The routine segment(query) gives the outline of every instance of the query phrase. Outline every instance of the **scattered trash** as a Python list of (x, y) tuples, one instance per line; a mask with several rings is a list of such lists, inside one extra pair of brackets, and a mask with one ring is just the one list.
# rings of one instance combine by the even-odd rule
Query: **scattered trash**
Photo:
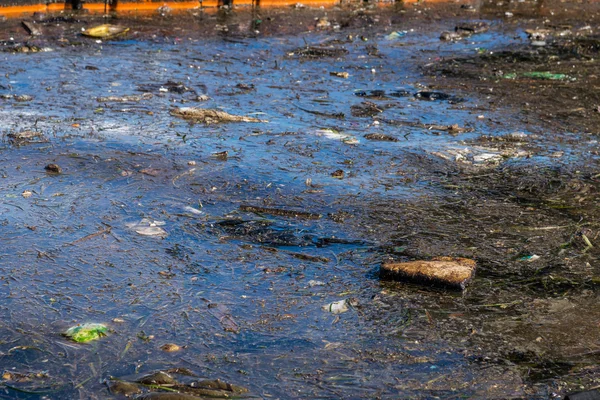
[(268, 122), (268, 121), (246, 116), (236, 116), (220, 110), (199, 108), (195, 107), (186, 107), (182, 108), (172, 109), (171, 114), (185, 119), (203, 122), (206, 124), (212, 124), (230, 122)]
[(325, 284), (324, 282), (316, 280), (309, 280), (308, 285), (310, 287), (320, 286), (324, 286)]
[(59, 174), (63, 173), (62, 172), (62, 168), (59, 165), (52, 163), (45, 166), (45, 170), (50, 173)]
[(105, 325), (97, 323), (85, 323), (85, 324), (74, 326), (68, 329), (63, 335), (76, 342), (80, 343), (84, 343), (101, 338), (107, 335), (108, 329)]
[(405, 31), (395, 31), (385, 36), (386, 39), (389, 40), (395, 40), (404, 37), (409, 32)]
[(33, 194), (33, 192), (28, 190), (26, 190), (22, 192), (22, 197), (25, 198), (30, 198)]
[(523, 261), (532, 262), (542, 258), (538, 255), (532, 254), (534, 255), (527, 255), (519, 258), (519, 261)]
[(166, 223), (162, 221), (155, 221), (145, 218), (143, 218), (140, 222), (136, 223), (130, 223), (126, 224), (127, 227), (134, 230), (137, 233), (144, 236), (156, 236), (163, 237), (167, 236), (167, 232), (159, 226), (164, 226)]
[(351, 307), (355, 307), (358, 305), (358, 301), (354, 298), (350, 298), (335, 302), (322, 306), (322, 310), (329, 312), (333, 314), (340, 314), (349, 311)]
[(200, 215), (205, 214), (200, 210), (190, 206), (184, 206), (183, 209), (185, 211), (195, 215)]
[(358, 139), (350, 135), (340, 133), (336, 130), (328, 128), (320, 129), (315, 132), (320, 136), (327, 137), (325, 138), (341, 141), (346, 144), (353, 145), (361, 143)]
[(493, 153), (483, 153), (479, 154), (473, 155), (473, 162), (478, 163), (491, 163), (496, 164), (502, 161), (504, 158), (501, 154)]
[(42, 33), (40, 29), (34, 25), (34, 23), (26, 21), (21, 22), (26, 31), (32, 36), (38, 36), (42, 35)]
[(172, 343), (165, 343), (167, 344), (163, 344), (160, 348), (162, 348), (160, 349), (166, 352), (176, 352), (181, 350), (181, 348), (179, 345)]
[(348, 72), (330, 72), (330, 75), (333, 76), (346, 79), (350, 76)]
[(108, 39), (123, 35), (129, 31), (129, 28), (124, 27), (116, 25), (103, 24), (101, 25), (86, 29), (81, 33), (85, 36), (102, 39)]
[(392, 262), (382, 264), (380, 271), (381, 279), (404, 280), (419, 283), (432, 284), (457, 289), (463, 290), (472, 278), (476, 267), (476, 261), (464, 258), (439, 257), (428, 261), (421, 261), (402, 262), (398, 263)]
[(6, 136), (15, 144), (20, 145), (34, 143), (43, 143), (47, 142), (47, 140), (42, 133), (33, 131), (23, 131), (16, 133), (10, 133)]
[(246, 205), (241, 205), (239, 210), (246, 212), (250, 212), (260, 214), (267, 214), (279, 216), (296, 218), (309, 219), (319, 219), (323, 216), (321, 214), (311, 213), (312, 212), (299, 211), (283, 209), (267, 208), (263, 207)]

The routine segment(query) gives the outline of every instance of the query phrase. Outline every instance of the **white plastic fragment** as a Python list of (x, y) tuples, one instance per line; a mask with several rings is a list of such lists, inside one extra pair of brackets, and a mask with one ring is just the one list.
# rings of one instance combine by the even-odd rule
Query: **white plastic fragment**
[(159, 227), (167, 224), (163, 221), (155, 221), (145, 218), (143, 218), (140, 222), (134, 223), (130, 223), (126, 224), (127, 227), (133, 230), (137, 233), (144, 236), (158, 236), (162, 237), (167, 236), (167, 232), (162, 228)]
[(346, 299), (335, 302), (322, 306), (322, 310), (334, 314), (340, 314), (349, 311), (351, 307), (357, 305), (356, 300), (352, 299)]

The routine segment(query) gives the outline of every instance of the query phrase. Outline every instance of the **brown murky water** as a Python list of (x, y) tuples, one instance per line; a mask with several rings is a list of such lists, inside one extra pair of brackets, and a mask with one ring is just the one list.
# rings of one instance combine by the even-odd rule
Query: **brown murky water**
[[(501, 6), (485, 3), (473, 6), (416, 4), (387, 6), (357, 5), (339, 9), (269, 9), (112, 17), (107, 21), (131, 27), (127, 35), (110, 41), (81, 37), (81, 29), (105, 22), (101, 17), (82, 15), (36, 15), (42, 35), (31, 39), (15, 19), (6, 21), (1, 31), (0, 100), (2, 143), (0, 150), (0, 266), (0, 334), (1, 398), (125, 398), (108, 388), (111, 377), (130, 382), (157, 371), (171, 371), (177, 380), (217, 379), (249, 389), (240, 396), (256, 398), (552, 398), (598, 385), (598, 224), (597, 220), (598, 152), (597, 46), (595, 5), (582, 4), (578, 10), (540, 2)], [(437, 256), (465, 256), (478, 261), (477, 275), (464, 293), (378, 280), (381, 262)], [(108, 325), (108, 336), (86, 344), (72, 343), (62, 335), (70, 326), (90, 322)], [(219, 123), (215, 112), (201, 122), (180, 118), (181, 107), (202, 107), (249, 118), (244, 122)], [(442, 42), (439, 35), (467, 22), (485, 22), (490, 29)], [(147, 383), (136, 387), (144, 392), (176, 390)], [(525, 29), (543, 29), (542, 37), (528, 38)], [(23, 130), (36, 133), (20, 139)]]

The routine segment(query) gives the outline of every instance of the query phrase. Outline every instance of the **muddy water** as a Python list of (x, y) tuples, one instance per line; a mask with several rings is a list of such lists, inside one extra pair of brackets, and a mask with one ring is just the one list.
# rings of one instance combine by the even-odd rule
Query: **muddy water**
[[(141, 374), (181, 367), (209, 380), (218, 378), (247, 387), (255, 398), (540, 398), (593, 384), (598, 341), (594, 249), (583, 251), (579, 221), (587, 211), (557, 213), (551, 206), (577, 193), (593, 193), (592, 184), (570, 171), (550, 173), (569, 164), (546, 150), (563, 151), (575, 165), (586, 152), (562, 143), (566, 136), (541, 138), (545, 126), (523, 122), (523, 114), (509, 106), (497, 106), (473, 81), (452, 82), (422, 72), (448, 58), (471, 58), (528, 44), (524, 32), (491, 19), (492, 30), (456, 43), (439, 42), (439, 32), (454, 28), (454, 19), (443, 22), (417, 18), (400, 23), (405, 13), (392, 9), (366, 11), (370, 23), (349, 21), (346, 28), (257, 35), (257, 15), (233, 14), (193, 17), (174, 32), (168, 20), (153, 32), (150, 21), (126, 20), (137, 28), (123, 40), (97, 41), (76, 34), (87, 21), (45, 25), (50, 35), (34, 43), (48, 52), (2, 54), (2, 95), (31, 95), (33, 100), (0, 99), (3, 140), (0, 155), (1, 249), (0, 366), (7, 371), (41, 374), (14, 381), (4, 375), (2, 398), (111, 398), (105, 383), (110, 376), (132, 381)], [(481, 262), (477, 277), (465, 294), (379, 281), (376, 273), (382, 260), (436, 255), (467, 255)], [(269, 122), (213, 124), (191, 123), (170, 114), (175, 107), (215, 108)], [(109, 336), (88, 344), (74, 344), (61, 335), (67, 328), (88, 321), (108, 324)], [(244, 212), (243, 205), (319, 213), (319, 219)], [(146, 218), (166, 231), (160, 236), (141, 236), (132, 225)], [(25, 130), (39, 131), (44, 137), (33, 144), (14, 143), (7, 135)], [(519, 131), (532, 136), (523, 143), (498, 146), (495, 139)], [(334, 56), (304, 57), (307, 46), (348, 50)], [(322, 308), (330, 303), (352, 298), (353, 307), (337, 316)], [(352, 108), (368, 101), (377, 105), (375, 116), (352, 115)], [(201, 37), (194, 24), (223, 27), (231, 32)], [(451, 98), (429, 101), (414, 96), (419, 92), (441, 92)], [(7, 46), (27, 40), (11, 26)], [(384, 133), (397, 141), (372, 141), (364, 136)], [(160, 349), (167, 342), (183, 347), (172, 354)], [(321, 11), (310, 11), (301, 21), (310, 25)], [(43, 168), (53, 162), (63, 171), (56, 175)], [(349, 78), (334, 76), (331, 72), (348, 72)], [(455, 124), (465, 132), (443, 130)], [(507, 147), (511, 155), (496, 158)], [(268, 33), (268, 18), (261, 29)]]

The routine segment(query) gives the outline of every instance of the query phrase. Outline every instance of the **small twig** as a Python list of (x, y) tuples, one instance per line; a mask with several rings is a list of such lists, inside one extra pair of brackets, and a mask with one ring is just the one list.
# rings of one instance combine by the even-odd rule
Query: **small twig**
[(110, 233), (112, 228), (113, 227), (108, 227), (96, 232), (88, 235), (74, 241), (75, 242), (68, 243), (68, 245), (74, 245), (76, 244), (90, 239), (104, 234), (106, 233)]
[(172, 179), (172, 183), (175, 187), (179, 187), (174, 183), (178, 180), (184, 176), (193, 174), (193, 173), (196, 169), (197, 168), (192, 168), (187, 171), (183, 173), (178, 175)]

